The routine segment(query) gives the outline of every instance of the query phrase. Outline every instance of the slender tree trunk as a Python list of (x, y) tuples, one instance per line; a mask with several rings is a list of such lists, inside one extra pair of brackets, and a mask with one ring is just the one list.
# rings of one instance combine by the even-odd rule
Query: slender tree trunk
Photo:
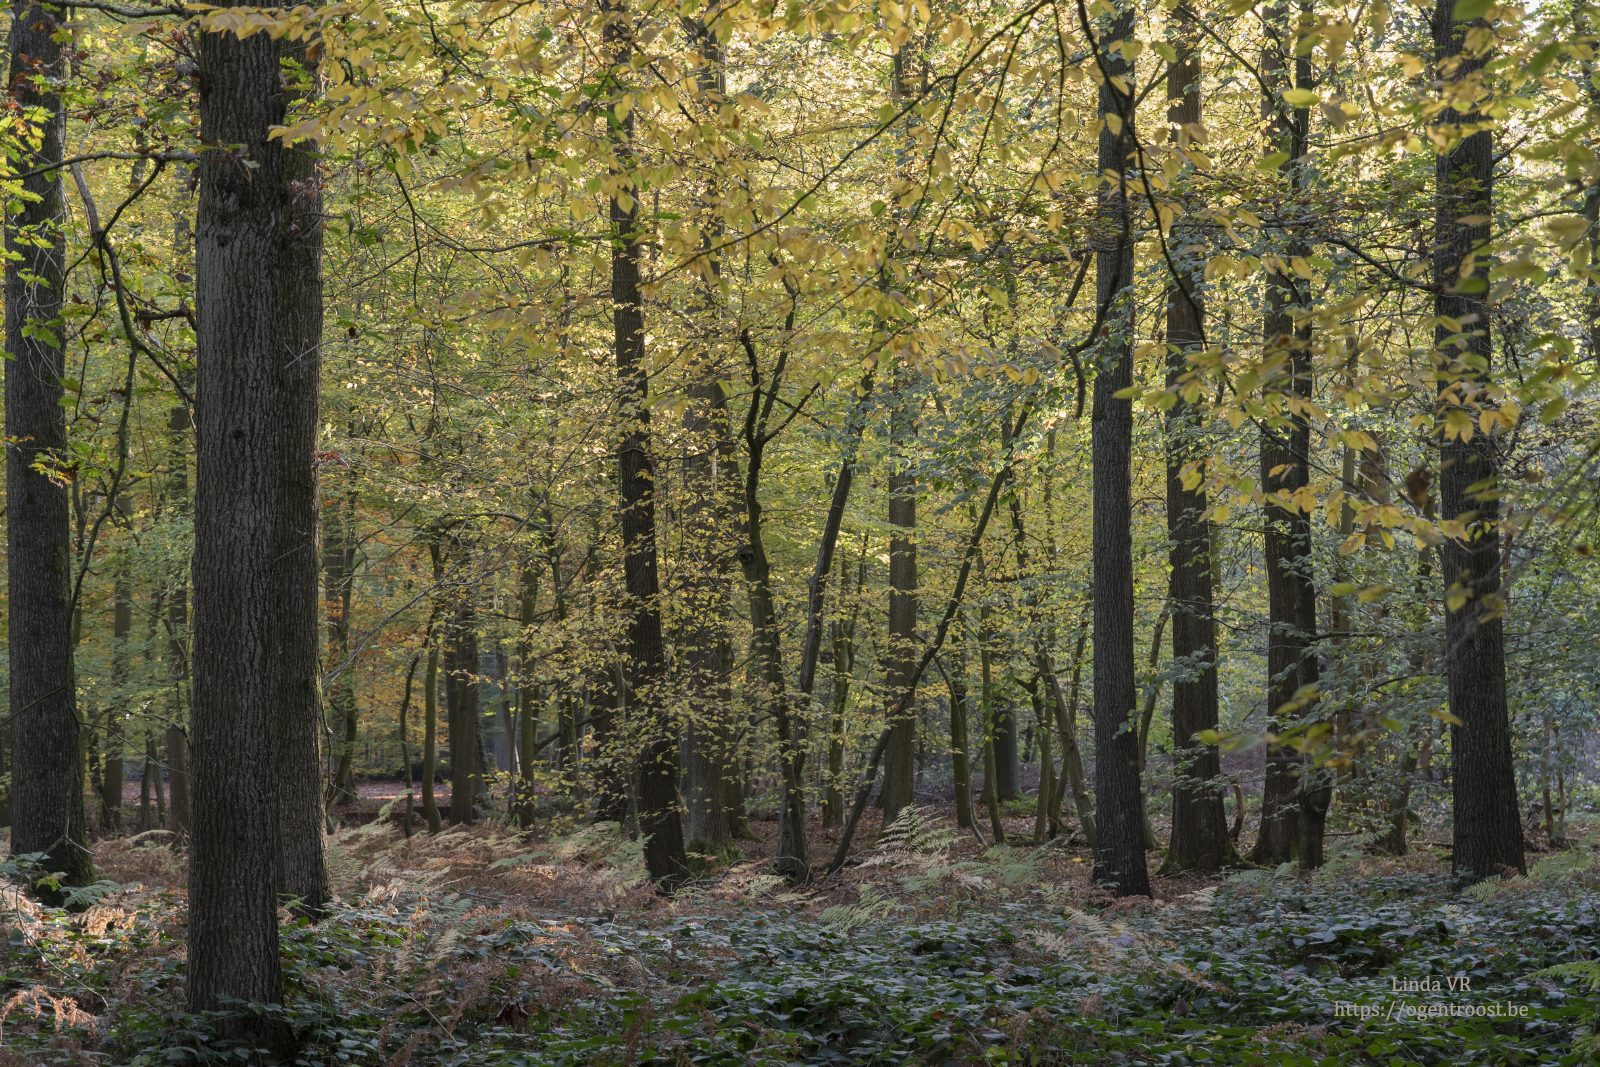
[[(1158, 672), (1163, 633), (1170, 616), (1170, 597), (1168, 603), (1164, 605), (1152, 633), (1152, 639), (1147, 661), (1147, 673), (1150, 679), (1145, 686), (1143, 703), (1138, 722), (1138, 746), (1141, 783), (1147, 781), (1147, 772), (1150, 731), (1163, 683), (1163, 679)], [(1147, 849), (1159, 848), (1148, 813), (1148, 794), (1142, 787), (1140, 798), (1140, 817)]]
[(914, 782), (915, 701), (904, 699), (916, 664), (917, 578), (916, 514), (916, 487), (907, 452), (913, 428), (907, 373), (899, 372), (893, 400), (891, 459), (888, 480), (888, 520), (890, 527), (888, 617), (884, 662), (886, 701), (892, 715), (898, 707), (906, 709), (889, 723), (890, 738), (884, 759), (884, 783), (880, 798), (884, 826), (894, 821), (902, 808), (912, 803)]
[(1475, 431), (1478, 411), (1494, 403), (1484, 393), (1490, 384), (1491, 324), (1487, 293), (1493, 213), (1494, 138), (1490, 129), (1462, 130), (1484, 120), (1469, 101), (1481, 94), (1485, 55), (1466, 50), (1466, 36), (1483, 21), (1455, 21), (1456, 0), (1438, 0), (1431, 23), (1439, 73), (1454, 104), (1438, 117), (1440, 129), (1451, 142), (1438, 158), (1434, 258), (1435, 311), (1440, 414), (1445, 426), (1440, 457), (1441, 520), (1461, 526), (1464, 532), (1447, 537), (1442, 550), (1445, 597), (1446, 669), (1450, 708), (1460, 725), (1452, 725), (1453, 866), (1460, 877), (1478, 879), (1525, 866), (1506, 694), (1498, 486), (1498, 452), (1494, 434), (1473, 431), (1469, 440), (1448, 431), (1447, 415), (1464, 408)]
[(439, 673), (440, 659), (438, 639), (430, 630), (424, 680), (424, 731), (421, 774), (421, 787), (424, 818), (431, 833), (442, 831), (443, 823), (435, 795), (435, 789), (438, 758), (437, 734)]
[[(1280, 398), (1277, 414), (1261, 421), (1260, 468), (1264, 502), (1264, 552), (1268, 598), (1267, 711), (1271, 731), (1282, 732), (1297, 718), (1302, 666), (1310, 634), (1302, 631), (1299, 599), (1302, 586), (1296, 568), (1310, 565), (1299, 544), (1301, 510), (1278, 497), (1304, 487), (1305, 470), (1296, 454), (1305, 418)], [(1280, 98), (1291, 86), (1288, 63), (1292, 37), (1287, 2), (1276, 0), (1263, 14), (1265, 37), (1261, 65), (1264, 83), (1263, 114), (1267, 122), (1269, 149), (1286, 157), (1291, 193), (1304, 145), (1292, 111)], [(1251, 858), (1259, 864), (1285, 863), (1294, 855), (1300, 831), (1298, 797), (1302, 762), (1295, 749), (1274, 743), (1267, 748), (1260, 832)], [(1296, 392), (1296, 280), (1290, 272), (1266, 271), (1266, 308), (1263, 321), (1263, 365), (1288, 386), (1283, 393)]]
[(537, 751), (538, 709), (537, 688), (532, 681), (535, 671), (532, 642), (539, 595), (539, 570), (531, 558), (523, 565), (519, 596), (519, 629), (515, 647), (518, 709), (518, 731), (517, 760), (515, 768), (514, 811), (517, 824), (524, 828), (531, 826), (534, 818), (536, 798), (534, 772)]
[(979, 635), (980, 693), (980, 717), (983, 727), (983, 744), (985, 779), (984, 788), (984, 802), (988, 812), (994, 844), (1004, 844), (1007, 839), (996, 781), (997, 773), (994, 742), (995, 720), (995, 700), (993, 670), (993, 647), (992, 608), (986, 603), (980, 610)]
[[(734, 655), (731, 623), (740, 489), (727, 401), (721, 382), (728, 374), (714, 342), (720, 325), (718, 284), (721, 263), (713, 249), (721, 233), (718, 181), (707, 181), (696, 205), (705, 232), (709, 275), (702, 286), (701, 327), (707, 335), (696, 358), (683, 419), (685, 446), (683, 457), (683, 579), (680, 690), (688, 714), (684, 732), (685, 833), (692, 848), (716, 854), (730, 849), (733, 833), (728, 784), (737, 780), (738, 738), (732, 694)], [(696, 73), (700, 110), (714, 115), (726, 95), (724, 62), (718, 37), (701, 19), (685, 19), (685, 30), (701, 61)]]
[(222, 1030), (281, 1056), (294, 1040), (286, 1023), (264, 1016), (259, 1007), (282, 1001), (276, 909), (280, 892), (320, 905), (328, 884), (321, 862), (321, 793), (316, 752), (316, 499), (313, 460), (319, 358), (321, 210), (312, 152), (270, 136), (284, 122), (291, 93), (283, 88), (285, 48), (269, 35), (199, 34), (200, 133), (203, 143), (238, 147), (202, 153), (196, 239), (198, 382), (198, 436), (195, 511), (192, 785), (188, 999), (192, 1012), (223, 1012)]
[[(618, 185), (609, 202), (613, 235), (611, 279), (615, 353), (623, 431), (618, 447), (619, 522), (622, 534), (628, 621), (628, 666), (624, 702), (641, 745), (637, 792), (640, 829), (645, 838), (645, 859), (651, 878), (665, 890), (674, 887), (688, 872), (677, 793), (678, 741), (664, 709), (661, 688), (666, 668), (661, 628), (657, 551), (654, 462), (651, 454), (645, 343), (640, 270), (642, 251), (632, 140), (632, 112), (621, 116), (613, 105), (608, 116), (616, 159), (612, 177)], [(604, 33), (613, 75), (620, 80), (629, 77), (634, 48), (632, 16), (621, 0), (604, 0), (607, 17)]]
[[(1213, 872), (1236, 859), (1226, 823), (1218, 748), (1195, 740), (1199, 732), (1216, 730), (1219, 724), (1218, 655), (1211, 556), (1212, 524), (1204, 517), (1208, 499), (1198, 483), (1207, 452), (1200, 417), (1185, 395), (1189, 360), (1203, 345), (1203, 298), (1197, 272), (1171, 280), (1167, 298), (1167, 388), (1177, 399), (1166, 415), (1166, 495), (1171, 583), (1173, 682), (1173, 811), (1171, 836), (1163, 873)], [(1191, 18), (1182, 14), (1174, 45), (1178, 55), (1168, 72), (1169, 119), (1179, 151), (1186, 149), (1201, 126), (1203, 90), (1200, 59)], [(1169, 239), (1177, 263), (1200, 262), (1205, 251), (1194, 229), (1176, 224)]]
[(327, 507), (323, 551), (323, 580), (329, 663), (339, 672), (330, 694), (329, 707), (335, 725), (341, 732), (331, 800), (334, 804), (355, 802), (354, 755), (358, 732), (359, 711), (353, 671), (347, 663), (350, 652), (350, 621), (356, 553), (356, 493), (352, 490)]
[(104, 750), (104, 764), (101, 787), (102, 831), (109, 833), (120, 830), (126, 747), (125, 730), (129, 715), (127, 692), (130, 670), (129, 642), (133, 622), (132, 589), (126, 557), (118, 560), (114, 591), (111, 673), (115, 699), (107, 710)]
[(479, 652), (475, 607), (469, 594), (458, 603), (445, 631), (444, 669), (450, 752), (450, 773), (451, 795), (448, 819), (453, 825), (475, 822), (475, 808), (482, 786), (479, 752)]
[(953, 782), (957, 823), (961, 828), (972, 828), (976, 826), (972, 800), (971, 749), (969, 722), (970, 707), (966, 673), (968, 663), (963, 644), (955, 640), (953, 669), (947, 677), (950, 703), (950, 739)]
[(1038, 662), (1054, 708), (1057, 732), (1062, 745), (1062, 767), (1057, 779), (1057, 795), (1052, 804), (1052, 812), (1059, 822), (1059, 812), (1064, 795), (1070, 793), (1085, 842), (1091, 849), (1095, 847), (1097, 837), (1093, 801), (1088, 785), (1077, 735), (1077, 713), (1081, 697), (1081, 673), (1085, 655), (1089, 626), (1086, 618), (1080, 625), (1074, 653), (1069, 693), (1064, 695), (1047, 650), (1041, 652)]
[[(5, 279), (6, 351), (12, 358), (5, 363), (6, 508), (11, 752), (11, 854), (42, 854), (43, 870), (64, 875), (65, 885), (83, 884), (93, 878), (83, 799), (84, 766), (76, 701), (72, 625), (72, 560), (68, 490), (64, 479), (53, 473), (68, 463), (61, 312), (66, 271), (62, 171), (54, 168), (21, 180), (26, 196), (7, 219)], [(10, 41), (9, 83), (13, 107), (44, 116), (35, 142), (11, 163), (22, 172), (60, 166), (65, 120), (58, 88), (65, 76), (60, 8), (25, 2), (15, 9)]]
[(1133, 9), (1127, 6), (1103, 21), (1097, 59), (1106, 77), (1099, 88), (1099, 169), (1103, 180), (1098, 195), (1095, 244), (1098, 306), (1106, 315), (1092, 408), (1094, 615), (1094, 696), (1097, 834), (1093, 878), (1119, 895), (1148, 895), (1150, 888), (1145, 858), (1137, 736), (1132, 717), (1135, 711), (1131, 497), (1132, 400), (1116, 395), (1132, 386), (1133, 301), (1131, 292), (1134, 249), (1127, 184), (1133, 141), (1132, 63), (1119, 51), (1107, 51), (1106, 43), (1132, 39)]
[[(189, 647), (189, 577), (183, 574), (169, 588), (157, 591), (165, 601), (166, 659), (168, 682), (168, 725), (165, 733), (166, 767), (172, 783), (172, 831), (183, 839), (190, 831), (190, 811), (188, 801), (188, 727), (192, 705)], [(188, 404), (179, 402), (170, 409), (168, 415), (166, 495), (168, 505), (180, 519), (191, 514), (188, 475), (188, 438), (194, 427)]]

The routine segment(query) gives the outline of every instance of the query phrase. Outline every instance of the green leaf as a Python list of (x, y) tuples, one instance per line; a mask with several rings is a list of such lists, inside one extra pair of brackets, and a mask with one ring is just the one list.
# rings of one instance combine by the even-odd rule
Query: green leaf
[(1456, 0), (1452, 13), (1452, 21), (1457, 23), (1475, 20), (1482, 17), (1492, 5), (1492, 0)]

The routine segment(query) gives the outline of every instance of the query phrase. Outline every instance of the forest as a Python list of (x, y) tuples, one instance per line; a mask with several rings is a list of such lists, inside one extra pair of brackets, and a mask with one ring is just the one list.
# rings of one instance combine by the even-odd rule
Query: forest
[(4, 717), (0, 733), (0, 1067), (90, 1064), (632, 1065), (945, 1064), (1600, 1064), (1600, 27), (1594, 0), (328, 0), (285, 6), (181, 0), (6, 0), (8, 80), (0, 131), (5, 250)]

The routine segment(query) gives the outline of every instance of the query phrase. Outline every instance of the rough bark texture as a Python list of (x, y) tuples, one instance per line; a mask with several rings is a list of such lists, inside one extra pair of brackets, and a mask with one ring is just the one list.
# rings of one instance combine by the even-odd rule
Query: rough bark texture
[[(1219, 718), (1215, 608), (1210, 554), (1211, 524), (1204, 516), (1207, 503), (1203, 489), (1184, 485), (1184, 468), (1207, 454), (1198, 416), (1181, 392), (1189, 356), (1203, 345), (1203, 310), (1198, 270), (1187, 270), (1203, 262), (1204, 248), (1195, 245), (1200, 235), (1175, 226), (1168, 243), (1184, 276), (1171, 280), (1167, 301), (1167, 387), (1177, 398), (1165, 419), (1166, 494), (1171, 590), (1172, 654), (1175, 670), (1172, 711), (1174, 758), (1172, 831), (1165, 870), (1211, 872), (1235, 858), (1228, 834), (1220, 782), (1220, 758), (1216, 746), (1195, 742), (1197, 732), (1217, 729)], [(1194, 31), (1185, 17), (1175, 45), (1178, 56), (1168, 73), (1169, 121), (1180, 149), (1202, 121), (1201, 59), (1192, 39)]]
[(268, 136), (284, 120), (289, 96), (282, 83), (282, 46), (266, 34), (201, 33), (199, 42), (201, 140), (200, 195), (196, 229), (198, 377), (195, 512), (192, 779), (194, 804), (190, 874), (189, 1005), (195, 1011), (228, 1010), (236, 1035), (270, 1046), (287, 1042), (286, 1028), (249, 1009), (282, 1000), (276, 909), (279, 891), (319, 902), (327, 887), (321, 867), (321, 795), (316, 758), (316, 501), (313, 459), (320, 318), (320, 207), (312, 155)]
[(1093, 594), (1096, 839), (1093, 878), (1119, 895), (1149, 895), (1142, 820), (1138, 741), (1132, 718), (1135, 709), (1133, 580), (1131, 548), (1131, 399), (1115, 396), (1131, 385), (1133, 313), (1131, 293), (1133, 254), (1126, 175), (1132, 144), (1131, 62), (1105, 46), (1132, 36), (1132, 9), (1123, 9), (1102, 24), (1097, 59), (1107, 77), (1099, 89), (1099, 167), (1103, 183), (1098, 196), (1095, 242), (1097, 304), (1106, 313), (1092, 407), (1094, 589)]
[[(1498, 447), (1494, 436), (1475, 432), (1468, 441), (1447, 437), (1442, 444), (1440, 464), (1441, 519), (1465, 525), (1465, 535), (1446, 539), (1442, 553), (1445, 594), (1446, 667), (1450, 708), (1461, 724), (1452, 726), (1453, 866), (1460, 876), (1476, 879), (1497, 874), (1506, 868), (1525, 870), (1524, 842), (1519, 818), (1506, 695), (1498, 492)], [(1489, 308), (1485, 300), (1493, 201), (1493, 135), (1481, 129), (1455, 142), (1438, 158), (1434, 262), (1441, 417), (1452, 408), (1465, 407), (1474, 422), (1488, 382), (1491, 351)], [(1442, 78), (1457, 103), (1472, 98), (1486, 57), (1464, 54), (1464, 35), (1471, 24), (1454, 22), (1455, 0), (1439, 0), (1431, 26)], [(1453, 137), (1456, 125), (1479, 121), (1471, 107), (1447, 109), (1438, 120)], [(1475, 256), (1475, 267), (1469, 279), (1464, 268)]]
[[(881, 796), (884, 826), (892, 822), (904, 807), (912, 803), (914, 779), (915, 702), (904, 700), (916, 663), (917, 570), (915, 482), (903, 453), (892, 457), (889, 478), (888, 520), (890, 524), (888, 625), (884, 656), (886, 702), (891, 715), (899, 708), (905, 709), (890, 723), (891, 734), (884, 761), (884, 783)], [(902, 449), (909, 436), (909, 420), (904, 413), (910, 403), (903, 390), (896, 390), (895, 402), (899, 407), (895, 420)]]
[[(5, 363), (6, 505), (9, 633), (9, 722), (12, 735), (11, 854), (44, 853), (44, 871), (62, 873), (69, 885), (92, 879), (83, 800), (83, 758), (75, 696), (71, 598), (71, 551), (68, 489), (65, 480), (47, 472), (67, 461), (60, 316), (66, 268), (61, 170), (26, 177), (21, 184), (30, 197), (6, 222), (6, 351), (12, 358)], [(61, 46), (54, 38), (61, 30), (60, 10), (30, 3), (17, 8), (11, 30), (9, 84), (12, 103), (41, 118), (36, 141), (11, 164), (24, 172), (60, 163), (65, 113), (53, 88), (66, 73)]]
[[(273, 321), (281, 334), (278, 380), (282, 411), (278, 461), (281, 483), (275, 589), (281, 605), (282, 625), (278, 628), (279, 686), (274, 724), (274, 755), (279, 783), (279, 894), (302, 902), (300, 909), (315, 914), (330, 894), (323, 847), (326, 816), (322, 772), (322, 696), (320, 688), (320, 579), (318, 473), (315, 460), (320, 427), (323, 207), (314, 145), (303, 143), (288, 149), (277, 147), (283, 161), (280, 257), (280, 301)], [(279, 59), (304, 64), (303, 48), (284, 42)], [(295, 90), (288, 87), (281, 93), (280, 116)], [(298, 75), (280, 73), (280, 84)]]
[[(666, 669), (660, 613), (655, 504), (655, 471), (650, 445), (647, 374), (640, 269), (642, 250), (639, 230), (637, 188), (632, 186), (632, 117), (619, 117), (613, 108), (609, 117), (617, 160), (613, 178), (621, 186), (609, 199), (612, 230), (611, 285), (615, 356), (622, 430), (618, 446), (619, 523), (623, 541), (628, 650), (623, 703), (640, 743), (636, 796), (640, 831), (645, 837), (645, 863), (652, 879), (665, 889), (676, 885), (688, 873), (677, 793), (678, 742), (662, 705), (661, 685)], [(620, 0), (606, 0), (607, 20), (604, 33), (613, 70), (621, 78), (630, 70), (633, 53), (632, 18)]]
[[(1304, 515), (1269, 498), (1264, 507), (1264, 554), (1268, 596), (1267, 711), (1270, 727), (1277, 732), (1290, 725), (1308, 636), (1300, 627), (1300, 569), (1308, 565), (1298, 541)], [(1292, 748), (1271, 744), (1267, 750), (1260, 832), (1251, 859), (1260, 864), (1278, 864), (1289, 860), (1295, 852), (1299, 831), (1298, 793), (1302, 760)], [(1279, 98), (1288, 84), (1289, 31), (1287, 6), (1280, 1), (1262, 15), (1266, 40), (1260, 64), (1266, 91), (1262, 109), (1268, 124), (1269, 150), (1285, 154), (1294, 167), (1302, 145), (1290, 112)], [(1306, 438), (1304, 417), (1287, 411), (1281, 416), (1261, 422), (1259, 458), (1262, 490), (1268, 494), (1292, 492), (1305, 485), (1306, 471), (1296, 450)], [(1282, 380), (1294, 388), (1292, 363), (1295, 357), (1294, 279), (1284, 273), (1266, 272), (1266, 308), (1263, 321), (1263, 362), (1279, 364)]]
[(446, 628), (444, 657), (446, 702), (450, 745), (450, 773), (451, 795), (448, 818), (452, 824), (471, 823), (475, 818), (475, 805), (482, 786), (479, 753), (480, 708), (478, 675), (479, 667), (479, 648), (474, 605), (469, 597), (459, 603)]

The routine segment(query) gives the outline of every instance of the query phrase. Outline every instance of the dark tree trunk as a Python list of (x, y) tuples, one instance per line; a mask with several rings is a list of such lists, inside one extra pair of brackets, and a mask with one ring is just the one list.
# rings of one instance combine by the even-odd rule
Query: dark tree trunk
[(1106, 77), (1099, 90), (1100, 131), (1098, 164), (1101, 175), (1096, 224), (1096, 301), (1106, 324), (1098, 347), (1099, 365), (1095, 380), (1092, 412), (1094, 588), (1093, 592), (1096, 839), (1093, 878), (1119, 895), (1148, 895), (1150, 888), (1145, 855), (1137, 733), (1131, 720), (1135, 710), (1133, 581), (1131, 539), (1131, 474), (1132, 420), (1131, 399), (1115, 395), (1131, 387), (1133, 314), (1132, 286), (1133, 248), (1128, 188), (1134, 107), (1129, 86), (1111, 79), (1132, 79), (1132, 63), (1119, 52), (1104, 51), (1103, 44), (1132, 37), (1133, 11), (1128, 7), (1102, 23), (1098, 61)]
[[(615, 354), (622, 432), (618, 447), (619, 523), (623, 540), (628, 656), (623, 702), (640, 745), (636, 794), (640, 831), (645, 837), (645, 863), (653, 881), (669, 890), (688, 873), (677, 793), (678, 742), (664, 707), (661, 689), (666, 669), (660, 614), (654, 464), (651, 453), (645, 342), (640, 271), (642, 251), (634, 171), (632, 112), (620, 117), (614, 106), (607, 115), (616, 159), (612, 178), (619, 186), (609, 200), (612, 230), (611, 285)], [(628, 77), (634, 50), (632, 16), (621, 0), (604, 0), (608, 15), (604, 32), (612, 68), (619, 78)]]
[(107, 710), (104, 744), (104, 765), (101, 783), (101, 829), (110, 834), (120, 829), (126, 746), (125, 730), (129, 715), (127, 692), (130, 670), (129, 642), (133, 620), (132, 589), (126, 556), (118, 560), (114, 589), (111, 673), (115, 699)]
[(316, 499), (313, 457), (319, 364), (321, 211), (312, 152), (269, 136), (284, 121), (291, 92), (283, 87), (285, 47), (269, 35), (199, 34), (200, 139), (222, 148), (202, 153), (196, 236), (198, 389), (195, 512), (192, 779), (193, 794), (188, 986), (191, 1011), (228, 1013), (222, 1028), (261, 1046), (280, 1049), (292, 1040), (287, 1027), (256, 1009), (282, 999), (276, 910), (280, 891), (318, 905), (327, 893), (321, 859), (321, 793), (316, 755)]
[(745, 481), (746, 545), (742, 557), (743, 572), (749, 589), (755, 703), (757, 710), (772, 715), (778, 737), (783, 796), (779, 822), (779, 841), (775, 869), (793, 883), (808, 879), (810, 867), (803, 785), (803, 755), (784, 682), (778, 626), (765, 545), (759, 485), (765, 439), (752, 429), (745, 435), (749, 449)]
[(475, 807), (482, 785), (479, 756), (480, 703), (479, 698), (479, 651), (475, 608), (469, 596), (459, 603), (446, 628), (444, 657), (446, 701), (450, 747), (450, 776), (451, 792), (449, 819), (452, 824), (471, 823), (475, 818)]
[[(1270, 730), (1281, 733), (1297, 719), (1296, 697), (1302, 686), (1301, 672), (1311, 634), (1303, 630), (1300, 596), (1304, 583), (1309, 581), (1308, 516), (1273, 495), (1292, 494), (1306, 484), (1305, 450), (1309, 443), (1306, 419), (1280, 398), (1275, 415), (1260, 421), (1260, 483), (1268, 498), (1264, 506), (1264, 553), (1268, 598), (1267, 711)], [(1260, 832), (1251, 859), (1260, 864), (1281, 864), (1294, 856), (1300, 832), (1299, 794), (1302, 760), (1293, 748), (1274, 744), (1267, 747)], [(1279, 0), (1263, 13), (1265, 36), (1261, 66), (1264, 83), (1263, 113), (1268, 125), (1269, 149), (1286, 155), (1292, 188), (1303, 151), (1303, 136), (1292, 112), (1280, 98), (1283, 90), (1290, 88), (1288, 61), (1290, 33), (1287, 5)], [(1263, 362), (1285, 396), (1299, 391), (1297, 326), (1292, 312), (1298, 302), (1294, 277), (1270, 270), (1266, 274), (1266, 308), (1263, 321)]]
[(538, 689), (534, 684), (535, 665), (532, 641), (539, 596), (539, 569), (531, 558), (522, 567), (519, 596), (519, 631), (515, 646), (518, 713), (517, 759), (514, 768), (514, 815), (518, 825), (526, 829), (532, 825), (535, 814), (536, 794), (534, 776), (537, 742), (539, 708)]
[(976, 821), (973, 806), (972, 790), (969, 692), (967, 686), (968, 659), (961, 638), (965, 636), (965, 619), (963, 615), (959, 630), (954, 631), (952, 655), (952, 668), (947, 676), (950, 705), (949, 710), (949, 729), (953, 783), (957, 824), (962, 828), (976, 828)]
[(424, 728), (421, 775), (421, 789), (424, 818), (430, 832), (437, 833), (442, 830), (443, 824), (435, 793), (438, 759), (437, 729), (440, 652), (438, 640), (430, 629), (424, 677)]
[[(279, 794), (279, 852), (278, 891), (282, 897), (301, 901), (298, 910), (317, 915), (330, 895), (323, 848), (326, 815), (321, 753), (322, 699), (320, 680), (320, 579), (318, 474), (315, 460), (320, 430), (323, 305), (323, 203), (314, 144), (305, 142), (280, 152), (284, 168), (279, 181), (281, 239), (277, 248), (282, 270), (277, 324), (283, 356), (276, 372), (282, 404), (279, 468), (282, 485), (278, 518), (275, 589), (284, 618), (276, 633), (280, 669), (274, 731), (274, 755)], [(280, 65), (293, 64), (294, 74), (279, 74), (285, 85), (279, 110), (301, 92), (300, 80), (309, 78), (303, 47), (285, 41), (280, 48)]]
[(890, 714), (898, 716), (889, 723), (890, 739), (884, 755), (884, 782), (880, 798), (885, 827), (913, 800), (914, 772), (914, 745), (916, 734), (915, 699), (905, 699), (917, 660), (916, 629), (917, 611), (916, 487), (908, 453), (914, 425), (906, 373), (900, 372), (899, 388), (894, 389), (893, 438), (888, 479), (888, 520), (890, 527), (888, 617), (884, 657), (885, 697)]
[[(683, 756), (686, 836), (691, 847), (714, 854), (728, 850), (733, 838), (733, 812), (729, 810), (730, 783), (737, 780), (738, 741), (731, 682), (735, 659), (731, 626), (740, 488), (727, 400), (721, 384), (727, 370), (714, 342), (720, 324), (717, 285), (721, 260), (708, 250), (709, 273), (701, 292), (701, 328), (706, 334), (690, 372), (689, 403), (684, 412), (685, 448), (683, 456), (683, 567), (680, 700), (687, 712)], [(695, 75), (702, 111), (714, 115), (726, 91), (722, 51), (716, 35), (700, 19), (686, 19), (685, 29), (702, 62)], [(697, 207), (710, 249), (720, 233), (717, 183), (713, 179), (700, 191)]]
[[(1184, 395), (1189, 357), (1204, 346), (1199, 271), (1171, 279), (1167, 299), (1167, 388), (1177, 399), (1166, 415), (1166, 494), (1171, 586), (1172, 653), (1175, 671), (1172, 708), (1174, 763), (1172, 831), (1164, 873), (1187, 871), (1212, 872), (1235, 859), (1224, 810), (1218, 747), (1195, 741), (1198, 732), (1217, 729), (1219, 718), (1216, 623), (1211, 560), (1211, 523), (1204, 517), (1207, 501), (1202, 487), (1185, 483), (1185, 467), (1207, 456), (1200, 418)], [(1176, 144), (1183, 150), (1202, 121), (1202, 85), (1200, 59), (1189, 17), (1183, 16), (1175, 45), (1177, 58), (1168, 71), (1169, 121)], [(1204, 260), (1198, 232), (1176, 225), (1169, 239), (1175, 261), (1181, 265)], [(1197, 478), (1203, 473), (1197, 466), (1190, 477)]]
[[(1465, 532), (1443, 542), (1446, 663), (1450, 709), (1460, 724), (1451, 726), (1454, 870), (1462, 877), (1478, 879), (1525, 866), (1506, 692), (1498, 489), (1498, 448), (1494, 435), (1474, 432), (1468, 440), (1444, 433), (1440, 463), (1442, 520), (1462, 524)], [(1479, 406), (1485, 405), (1491, 353), (1490, 310), (1487, 302), (1488, 246), (1492, 231), (1494, 154), (1492, 131), (1483, 128), (1457, 140), (1460, 125), (1482, 122), (1480, 115), (1448, 108), (1437, 119), (1452, 143), (1438, 158), (1434, 262), (1435, 304), (1440, 416), (1464, 408), (1475, 432)], [(1448, 86), (1479, 73), (1488, 57), (1465, 51), (1466, 31), (1482, 22), (1455, 22), (1455, 0), (1438, 0), (1431, 27), (1441, 76)]]
[[(5, 402), (9, 643), (12, 855), (43, 854), (43, 871), (63, 874), (67, 885), (83, 884), (93, 877), (83, 802), (84, 769), (75, 696), (72, 620), (70, 513), (66, 481), (54, 472), (68, 462), (61, 315), (66, 270), (62, 173), (59, 169), (25, 178), (19, 183), (29, 198), (7, 219), (5, 281), (6, 329)], [(12, 106), (44, 115), (38, 143), (11, 162), (20, 171), (60, 165), (65, 116), (56, 89), (66, 72), (61, 43), (60, 9), (25, 2), (16, 9), (11, 32), (9, 78)]]

